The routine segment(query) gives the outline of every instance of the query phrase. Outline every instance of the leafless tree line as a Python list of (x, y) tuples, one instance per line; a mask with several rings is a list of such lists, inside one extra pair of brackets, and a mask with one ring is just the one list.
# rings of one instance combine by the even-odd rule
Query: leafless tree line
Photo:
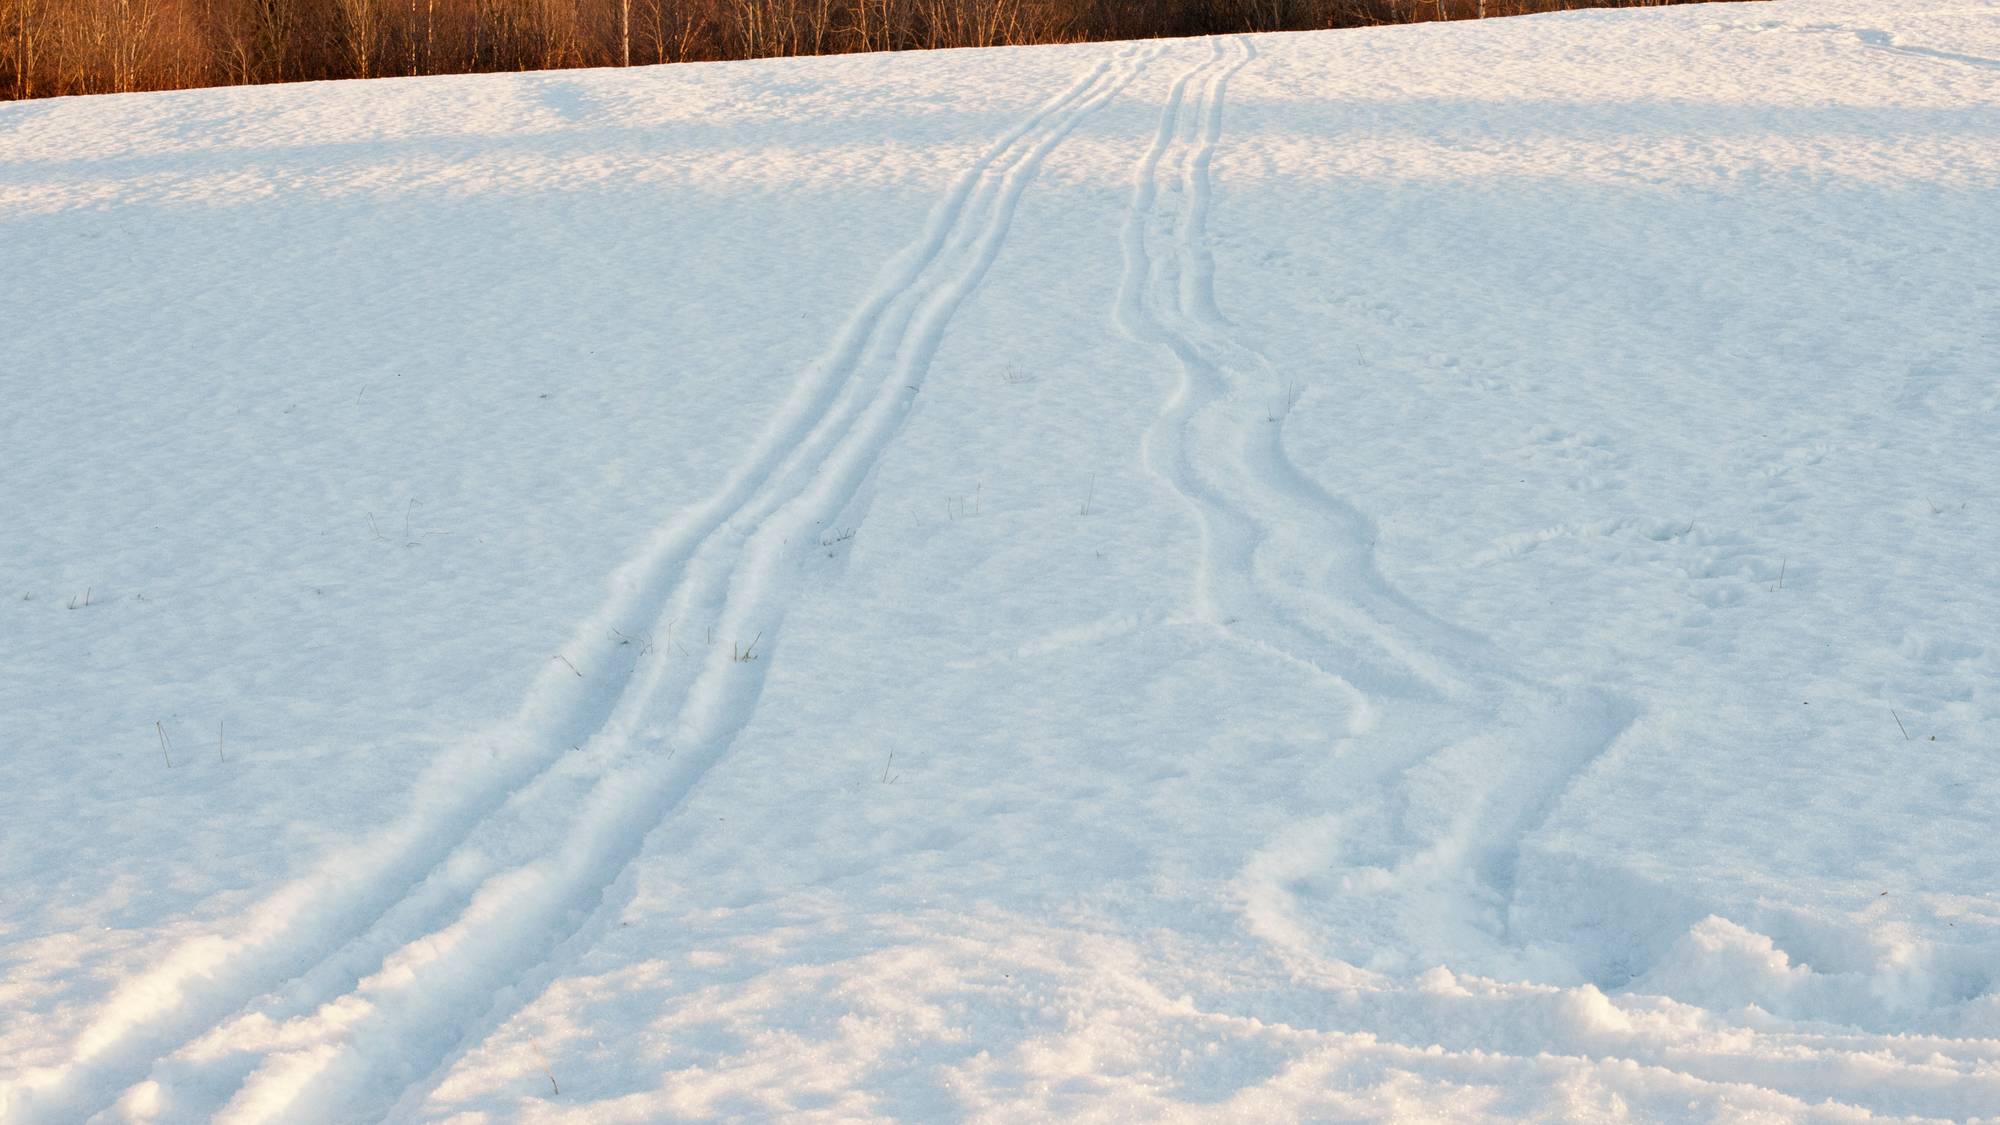
[(1656, 6), (1697, 0), (0, 0), (0, 99), (341, 78), (549, 69), (871, 51), (1158, 37), (1248, 31), (1307, 29), (1521, 14), (1567, 8)]

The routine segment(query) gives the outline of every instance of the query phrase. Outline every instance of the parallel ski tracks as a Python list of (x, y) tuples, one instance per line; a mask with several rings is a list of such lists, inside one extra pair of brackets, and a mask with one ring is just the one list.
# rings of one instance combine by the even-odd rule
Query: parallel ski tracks
[[(915, 245), (892, 262), (748, 458), (712, 500), (663, 527), (614, 580), (615, 595), (575, 632), (561, 663), (544, 672), (518, 710), (512, 740), (487, 739), (442, 763), (420, 790), (421, 799), (443, 794), (370, 842), (345, 852), (248, 913), (236, 933), (192, 941), (118, 994), (80, 1038), (69, 1066), (35, 1079), (8, 1107), (29, 1120), (76, 1120), (114, 1107), (105, 1095), (155, 1080), (175, 1113), (244, 1121), (346, 1120), (380, 1115), (419, 1098), (464, 1044), (530, 998), (555, 950), (586, 927), (649, 833), (675, 810), (752, 716), (770, 661), (781, 653), (784, 607), (803, 575), (792, 557), (847, 506), (895, 436), (952, 318), (999, 256), (1021, 197), (1052, 149), (1135, 78), (1162, 48), (1133, 46), (1106, 60), (995, 142), (950, 186)], [(733, 660), (729, 643), (756, 645), (754, 660)]]

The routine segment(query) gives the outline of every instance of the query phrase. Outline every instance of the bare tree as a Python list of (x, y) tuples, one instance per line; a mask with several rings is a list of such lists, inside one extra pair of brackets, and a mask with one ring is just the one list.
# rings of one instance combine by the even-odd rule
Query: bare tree
[(11, 75), (11, 97), (24, 99), (37, 96), (36, 78), (38, 69), (43, 63), (42, 55), (49, 29), (50, 0), (0, 0), (0, 17), (4, 17), (8, 36), (7, 62)]
[(373, 76), (377, 47), (382, 34), (382, 0), (336, 0), (341, 18), (340, 42), (355, 77), (366, 78)]
[(153, 36), (161, 14), (158, 0), (112, 0), (111, 19), (107, 41), (110, 53), (111, 89), (115, 92), (129, 92), (139, 89), (139, 74), (150, 58)]

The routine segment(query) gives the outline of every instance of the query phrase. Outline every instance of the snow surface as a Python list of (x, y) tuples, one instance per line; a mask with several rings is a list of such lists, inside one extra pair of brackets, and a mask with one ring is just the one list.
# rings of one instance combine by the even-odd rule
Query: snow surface
[(0, 106), (0, 1117), (19, 1122), (756, 1118), (1963, 1119), (2000, 1113), (2000, 473), (2000, 2), (1793, 0), (1321, 34), (204, 91)]

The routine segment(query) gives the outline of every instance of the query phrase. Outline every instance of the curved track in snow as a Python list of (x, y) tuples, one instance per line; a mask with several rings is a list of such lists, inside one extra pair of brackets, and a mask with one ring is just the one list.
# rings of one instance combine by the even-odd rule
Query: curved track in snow
[[(1177, 79), (1166, 100), (1153, 143), (1136, 166), (1124, 234), (1125, 264), (1116, 317), (1129, 336), (1170, 352), (1179, 376), (1146, 440), (1146, 462), (1185, 502), (1199, 521), (1202, 549), (1192, 612), (1254, 649), (1310, 669), (1333, 687), (1342, 718), (1335, 746), (1343, 764), (1344, 792), (1329, 795), (1329, 815), (1276, 841), (1249, 864), (1241, 880), (1250, 927), (1308, 963), (1325, 954), (1300, 920), (1295, 885), (1337, 873), (1328, 908), (1351, 919), (1362, 904), (1393, 919), (1392, 931), (1373, 935), (1394, 949), (1425, 951), (1449, 933), (1454, 947), (1510, 944), (1507, 909), (1520, 842), (1544, 821), (1570, 780), (1610, 745), (1635, 717), (1632, 705), (1591, 692), (1567, 692), (1535, 683), (1505, 666), (1490, 645), (1412, 605), (1377, 573), (1372, 557), (1373, 531), (1364, 515), (1299, 472), (1283, 450), (1282, 424), (1303, 388), (1285, 381), (1271, 360), (1236, 339), (1216, 300), (1209, 227), (1214, 163), (1229, 80), (1256, 56), (1251, 40), (1216, 41), (1211, 57)], [(1406, 817), (1403, 805), (1422, 771), (1446, 774), (1475, 759), (1480, 785), (1460, 794), (1451, 817)], [(1162, 208), (1162, 181), (1176, 205)], [(1487, 906), (1463, 917), (1467, 901)]]

